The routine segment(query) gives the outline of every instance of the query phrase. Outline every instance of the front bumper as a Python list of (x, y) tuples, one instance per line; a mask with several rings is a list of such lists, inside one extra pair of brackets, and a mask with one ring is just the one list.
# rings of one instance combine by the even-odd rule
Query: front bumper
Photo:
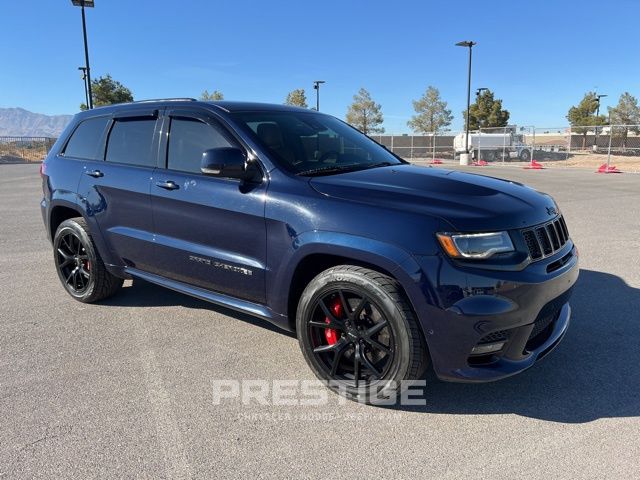
[[(420, 288), (427, 302), (416, 310), (427, 341), (435, 373), (441, 380), (463, 382), (484, 382), (498, 380), (518, 373), (528, 368), (551, 351), (561, 340), (569, 327), (571, 311), (568, 301), (579, 273), (577, 253), (571, 241), (552, 257), (531, 264), (522, 271), (493, 271), (458, 266), (442, 256), (419, 257), (423, 272)], [(500, 351), (483, 355), (473, 355), (474, 347), (497, 341), (505, 342)], [(548, 273), (549, 266), (557, 263), (560, 258), (564, 265)], [(429, 277), (429, 272), (437, 272), (435, 279)]]

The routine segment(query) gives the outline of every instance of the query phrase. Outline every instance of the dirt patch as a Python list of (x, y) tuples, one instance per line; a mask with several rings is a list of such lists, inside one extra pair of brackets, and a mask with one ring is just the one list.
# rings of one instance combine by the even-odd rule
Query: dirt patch
[[(602, 165), (607, 163), (607, 154), (582, 153), (572, 153), (568, 159), (559, 161), (543, 161), (545, 167), (579, 167), (596, 169)], [(623, 172), (633, 172), (640, 173), (640, 156), (625, 156), (612, 154), (610, 160), (610, 165), (615, 166)]]

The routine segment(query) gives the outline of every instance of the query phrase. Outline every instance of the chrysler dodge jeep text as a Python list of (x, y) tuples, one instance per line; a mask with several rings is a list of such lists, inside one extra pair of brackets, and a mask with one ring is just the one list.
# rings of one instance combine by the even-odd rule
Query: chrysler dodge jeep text
[(109, 106), (77, 114), (42, 164), (43, 191), (42, 216), (52, 243), (57, 274), (68, 293), (81, 302), (96, 302), (115, 294), (127, 278), (140, 279), (268, 320), (296, 334), (307, 364), (322, 381), (351, 398), (367, 400), (370, 390), (395, 395), (405, 380), (420, 379), (429, 363), (439, 378), (452, 381), (479, 382), (501, 379), (522, 371), (553, 349), (565, 334), (570, 320), (569, 296), (578, 275), (578, 255), (558, 206), (551, 197), (518, 183), (455, 171), (411, 165), (335, 117), (295, 107), (235, 102), (201, 102), (190, 99), (170, 99)]

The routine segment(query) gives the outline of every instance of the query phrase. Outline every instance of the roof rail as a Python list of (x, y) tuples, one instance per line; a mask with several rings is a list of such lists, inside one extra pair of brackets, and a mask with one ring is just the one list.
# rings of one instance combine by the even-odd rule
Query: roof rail
[(174, 102), (183, 101), (196, 101), (198, 100), (194, 98), (184, 97), (181, 98), (179, 97), (175, 98), (168, 98), (148, 99), (135, 101), (129, 103), (142, 103), (163, 102), (171, 102), (176, 101)]

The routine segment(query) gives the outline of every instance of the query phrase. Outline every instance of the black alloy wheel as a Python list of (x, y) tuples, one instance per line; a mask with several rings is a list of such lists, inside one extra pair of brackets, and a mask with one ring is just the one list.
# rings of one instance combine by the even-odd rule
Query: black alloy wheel
[(86, 221), (82, 217), (64, 220), (56, 230), (53, 241), (54, 260), (58, 277), (68, 293), (77, 300), (86, 303), (90, 303), (107, 298), (115, 294), (122, 287), (123, 279), (115, 276), (107, 270), (96, 248)]
[(379, 308), (366, 296), (358, 292), (343, 289), (339, 289), (324, 294), (316, 300), (311, 319), (307, 324), (314, 355), (328, 376), (334, 379), (346, 381), (355, 388), (359, 388), (362, 382), (366, 385), (385, 376), (393, 360), (395, 345), (394, 337), (389, 322)]
[(91, 262), (81, 239), (73, 231), (68, 231), (61, 235), (55, 253), (56, 263), (60, 276), (64, 281), (66, 288), (78, 295), (82, 295), (87, 289), (91, 281)]
[(296, 318), (296, 331), (302, 352), (313, 373), (331, 389), (353, 400), (375, 403), (379, 399), (398, 398), (398, 394), (408, 386), (408, 381), (420, 379), (428, 363), (427, 347), (411, 307), (399, 283), (394, 279), (380, 272), (356, 265), (338, 265), (322, 272), (309, 282), (299, 300)]

